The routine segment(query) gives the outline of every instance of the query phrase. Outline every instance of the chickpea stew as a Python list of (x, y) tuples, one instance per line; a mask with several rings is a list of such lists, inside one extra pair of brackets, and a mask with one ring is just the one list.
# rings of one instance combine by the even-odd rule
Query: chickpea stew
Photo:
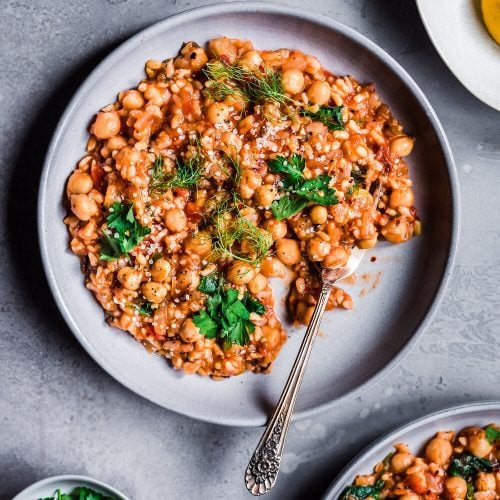
[[(319, 282), (311, 263), (331, 268), (346, 265), (353, 245), (370, 249), (380, 237), (392, 243), (403, 243), (421, 231), (405, 158), (412, 150), (414, 141), (378, 97), (372, 84), (362, 85), (351, 76), (339, 77), (322, 67), (318, 59), (297, 50), (255, 50), (250, 41), (225, 38), (212, 39), (204, 49), (192, 41), (184, 44), (176, 58), (146, 61), (146, 78), (134, 89), (121, 91), (116, 102), (100, 110), (91, 124), (87, 152), (68, 179), (66, 191), (70, 209), (65, 221), (70, 233), (70, 249), (81, 258), (86, 284), (103, 308), (109, 324), (129, 332), (149, 350), (170, 359), (174, 368), (219, 379), (248, 371), (267, 372), (288, 337), (275, 312), (269, 277), (284, 277), (287, 267), (295, 276), (288, 299), (288, 309), (297, 323), (308, 324), (319, 292)], [(344, 290), (333, 289), (327, 308), (351, 308), (354, 302)]]
[(451, 431), (439, 432), (427, 443), (421, 456), (413, 455), (407, 446), (401, 443), (395, 445), (395, 451), (375, 466), (372, 475), (358, 475), (353, 484), (345, 488), (340, 498), (344, 500), (396, 498), (403, 500), (434, 500), (439, 499), (496, 500), (500, 499), (500, 426), (492, 424), (484, 428), (478, 427), (467, 427), (456, 434)]

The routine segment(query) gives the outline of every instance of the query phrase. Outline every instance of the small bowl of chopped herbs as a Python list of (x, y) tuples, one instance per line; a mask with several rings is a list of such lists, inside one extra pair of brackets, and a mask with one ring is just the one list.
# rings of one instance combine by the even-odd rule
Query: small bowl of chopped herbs
[(100, 481), (85, 476), (69, 475), (63, 475), (44, 479), (33, 484), (15, 496), (13, 500), (129, 500), (129, 498), (122, 493)]

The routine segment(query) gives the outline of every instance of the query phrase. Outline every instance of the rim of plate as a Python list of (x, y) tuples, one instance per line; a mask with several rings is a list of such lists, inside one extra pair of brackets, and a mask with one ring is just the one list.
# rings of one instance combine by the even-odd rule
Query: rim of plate
[(86, 476), (78, 475), (60, 475), (43, 479), (32, 484), (17, 494), (12, 500), (22, 500), (24, 495), (37, 493), (38, 488), (50, 486), (52, 482), (55, 489), (60, 483), (66, 481), (72, 481), (86, 483), (81, 486), (94, 486), (112, 494), (117, 497), (117, 500), (129, 500), (128, 497), (111, 486), (101, 481)]
[(108, 365), (106, 361), (82, 334), (58, 287), (54, 268), (49, 258), (48, 246), (49, 242), (43, 230), (46, 225), (47, 215), (44, 209), (48, 182), (51, 171), (52, 158), (59, 145), (61, 133), (80, 102), (81, 97), (99, 80), (102, 74), (125, 54), (146, 35), (155, 34), (176, 25), (190, 23), (201, 17), (220, 13), (255, 12), (273, 15), (283, 15), (303, 19), (331, 30), (353, 41), (372, 53), (387, 65), (402, 81), (414, 96), (424, 110), (434, 130), (444, 157), (449, 180), (452, 206), (451, 215), (451, 231), (447, 261), (432, 301), (411, 338), (378, 373), (340, 397), (306, 410), (298, 411), (293, 415), (292, 421), (304, 420), (351, 401), (385, 377), (408, 353), (416, 341), (426, 328), (440, 303), (450, 278), (456, 254), (460, 227), (460, 204), (458, 176), (450, 147), (442, 126), (434, 110), (426, 97), (410, 75), (387, 53), (368, 38), (352, 29), (332, 19), (320, 14), (308, 12), (302, 9), (271, 2), (250, 1), (238, 2), (219, 3), (187, 10), (164, 19), (140, 31), (121, 44), (100, 62), (78, 88), (62, 115), (56, 127), (47, 152), (41, 176), (38, 197), (38, 236), (44, 270), (52, 295), (66, 323), (87, 353), (112, 377), (133, 392), (169, 410), (200, 420), (217, 424), (233, 426), (261, 426), (266, 425), (259, 418), (242, 418), (229, 415), (217, 418), (208, 417), (192, 411), (188, 408), (176, 409), (170, 408), (152, 394), (145, 395), (126, 375)]
[(459, 71), (457, 71), (456, 66), (450, 62), (447, 53), (437, 41), (433, 31), (431, 29), (423, 6), (424, 0), (416, 0), (416, 5), (420, 18), (428, 36), (434, 48), (449, 70), (460, 83), (464, 87), (474, 96), (483, 103), (500, 112), (500, 102), (492, 101), (486, 98), (479, 93), (476, 88), (463, 78)]
[(364, 448), (342, 469), (337, 478), (334, 479), (321, 498), (321, 500), (332, 500), (334, 492), (344, 485), (349, 478), (353, 478), (356, 473), (355, 469), (358, 463), (368, 452), (373, 451), (377, 452), (381, 449), (393, 445), (401, 433), (414, 430), (425, 424), (438, 422), (440, 420), (449, 417), (465, 415), (479, 411), (485, 411), (498, 410), (500, 413), (500, 401), (489, 400), (469, 403), (465, 403), (444, 408), (410, 421), (400, 426), (376, 439)]

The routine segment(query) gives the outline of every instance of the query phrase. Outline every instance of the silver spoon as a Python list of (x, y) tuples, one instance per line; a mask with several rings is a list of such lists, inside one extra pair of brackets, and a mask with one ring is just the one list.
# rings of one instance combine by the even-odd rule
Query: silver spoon
[(321, 270), (321, 291), (311, 319), (290, 374), (284, 388), (278, 403), (259, 442), (246, 470), (245, 481), (248, 491), (255, 496), (260, 496), (271, 490), (275, 483), (278, 474), (286, 437), (297, 396), (314, 340), (320, 325), (322, 318), (332, 287), (338, 282), (349, 276), (356, 270), (364, 254), (364, 250), (355, 247), (345, 267)]

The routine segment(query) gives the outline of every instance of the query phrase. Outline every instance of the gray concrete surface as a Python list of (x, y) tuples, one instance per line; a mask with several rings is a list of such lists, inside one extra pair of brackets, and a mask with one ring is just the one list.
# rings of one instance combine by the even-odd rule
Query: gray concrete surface
[[(52, 300), (43, 276), (37, 245), (35, 214), (36, 193), (44, 153), (56, 122), (71, 95), (95, 64), (126, 38), (159, 19), (210, 1), (152, 0), (81, 0), (73, 3), (62, 0), (0, 0), (0, 182), (1, 224), (0, 241), (0, 500), (6, 500), (35, 480), (62, 473), (83, 473), (113, 484), (134, 499), (247, 499), (241, 475), (262, 430), (223, 427), (201, 423), (167, 411), (136, 396), (115, 382), (88, 357), (64, 324)], [(456, 403), (500, 398), (499, 370), (500, 346), (500, 210), (497, 205), (500, 188), (500, 115), (469, 94), (448, 70), (429, 42), (412, 0), (316, 0), (310, 7), (362, 32), (395, 57), (417, 81), (437, 111), (450, 140), (458, 168), (463, 208), (460, 248), (450, 288), (437, 316), (408, 357), (386, 378), (361, 398), (333, 411), (293, 426), (278, 483), (268, 499), (317, 499), (344, 464), (365, 445), (385, 431), (421, 415)], [(289, 0), (290, 5), (305, 6), (304, 0)]]

